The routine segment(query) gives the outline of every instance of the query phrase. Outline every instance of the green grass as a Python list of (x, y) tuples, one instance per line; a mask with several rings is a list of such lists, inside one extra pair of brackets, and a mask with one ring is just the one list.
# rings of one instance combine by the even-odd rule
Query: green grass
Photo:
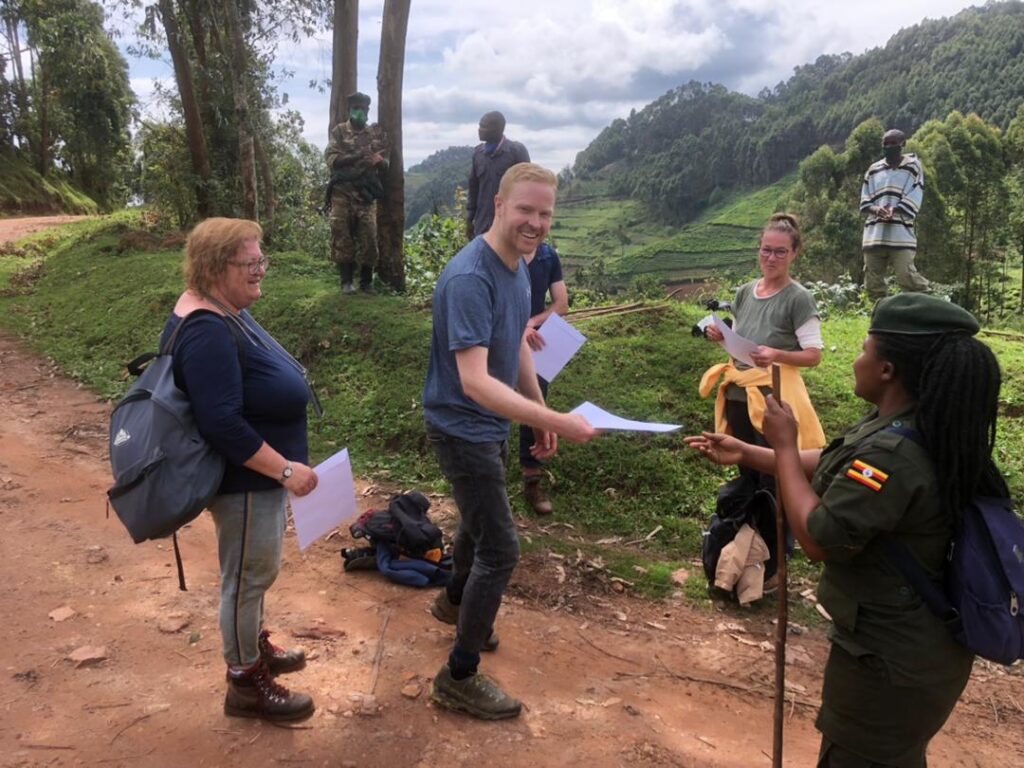
[[(254, 316), (309, 368), (328, 415), (310, 422), (311, 451), (316, 461), (348, 446), (357, 474), (406, 488), (446, 489), (424, 437), (420, 398), (427, 363), (431, 323), (429, 311), (396, 296), (341, 297), (335, 272), (328, 263), (298, 252), (272, 253), (273, 265), (264, 284), (265, 297), (253, 307)], [(104, 397), (117, 398), (129, 385), (122, 375), (124, 362), (154, 346), (181, 287), (180, 249), (135, 250), (126, 246), (139, 216), (121, 213), (34, 238), (38, 248), (0, 255), (0, 288), (16, 288), (0, 296), (0, 323)], [(702, 530), (712, 512), (718, 486), (734, 472), (711, 465), (684, 447), (680, 435), (618, 434), (606, 435), (584, 447), (564, 443), (550, 467), (557, 518), (588, 534), (636, 539), (662, 528), (641, 550), (594, 546), (613, 573), (637, 584), (638, 590), (655, 595), (674, 590), (669, 574), (699, 553)], [(577, 325), (589, 341), (551, 387), (550, 404), (565, 411), (587, 399), (624, 417), (684, 424), (683, 434), (692, 434), (712, 427), (712, 402), (699, 399), (696, 388), (702, 371), (723, 357), (719, 347), (691, 337), (689, 328), (704, 312), (695, 305), (671, 303), (649, 312), (582, 320)], [(823, 324), (827, 347), (821, 366), (806, 373), (806, 381), (827, 434), (834, 435), (861, 416), (867, 407), (852, 394), (851, 366), (867, 330), (866, 316), (834, 315)], [(1005, 368), (998, 455), (1019, 504), (1024, 496), (1024, 347), (1018, 337), (984, 336)], [(32, 282), (10, 278), (45, 255)], [(513, 503), (522, 510), (517, 467), (509, 469)], [(703, 590), (704, 577), (692, 569), (685, 594)]]
[(11, 215), (21, 215), (53, 213), (80, 214), (95, 214), (98, 210), (97, 204), (57, 174), (52, 174), (45, 178), (39, 175), (27, 159), (15, 152), (5, 150), (0, 152), (0, 213)]

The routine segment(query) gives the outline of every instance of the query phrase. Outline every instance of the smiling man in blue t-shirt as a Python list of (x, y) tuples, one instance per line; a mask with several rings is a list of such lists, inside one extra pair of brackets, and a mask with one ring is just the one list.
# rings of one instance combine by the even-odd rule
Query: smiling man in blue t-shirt
[(519, 544), (506, 489), (506, 465), (510, 420), (534, 427), (533, 455), (541, 459), (555, 455), (558, 435), (583, 444), (597, 433), (581, 416), (555, 412), (545, 406), (524, 334), (530, 315), (530, 282), (523, 256), (534, 252), (550, 231), (557, 182), (553, 173), (530, 163), (514, 165), (502, 179), (495, 201), (495, 219), (490, 229), (463, 248), (443, 270), (434, 293), (432, 343), (423, 400), (428, 439), (434, 447), (460, 513), (460, 522), (454, 543), (454, 576), (451, 584), (439, 594), (430, 611), (439, 620), (458, 625), (455, 643), (447, 662), (435, 678), (432, 697), (440, 705), (489, 720), (518, 716), (522, 703), (507, 694), (491, 679), (477, 672), (481, 651), (498, 647), (493, 628), (504, 590), (519, 559)]

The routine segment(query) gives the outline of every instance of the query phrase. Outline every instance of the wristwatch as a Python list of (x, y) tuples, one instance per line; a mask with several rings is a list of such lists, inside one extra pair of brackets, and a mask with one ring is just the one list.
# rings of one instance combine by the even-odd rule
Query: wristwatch
[(293, 467), (291, 462), (287, 462), (281, 473), (280, 481), (279, 482), (283, 485), (293, 474)]

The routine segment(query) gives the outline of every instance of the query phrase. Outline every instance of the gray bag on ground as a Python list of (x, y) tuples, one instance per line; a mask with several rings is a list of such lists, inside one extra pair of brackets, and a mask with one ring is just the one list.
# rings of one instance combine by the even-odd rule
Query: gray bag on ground
[[(109, 433), (109, 451), (114, 483), (108, 491), (108, 499), (135, 543), (170, 536), (199, 515), (213, 499), (223, 479), (226, 460), (200, 436), (187, 395), (175, 386), (173, 371), (173, 351), (178, 334), (191, 318), (203, 313), (216, 314), (205, 310), (198, 310), (183, 318), (158, 355), (144, 355), (128, 364), (129, 370), (136, 373), (149, 360), (140, 377), (112, 412)], [(230, 321), (225, 321), (238, 342), (237, 332)]]

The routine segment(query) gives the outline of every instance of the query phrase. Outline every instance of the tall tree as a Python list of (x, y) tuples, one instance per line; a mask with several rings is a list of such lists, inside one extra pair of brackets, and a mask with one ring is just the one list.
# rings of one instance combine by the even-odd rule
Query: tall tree
[(243, 198), (243, 215), (250, 220), (259, 220), (259, 211), (257, 193), (257, 173), (254, 138), (251, 121), (248, 91), (247, 74), (249, 67), (249, 58), (240, 15), (236, 0), (222, 0), (222, 7), (228, 39), (228, 55), (233, 95), (239, 151), (239, 172), (241, 179)]
[(378, 203), (378, 237), (380, 260), (378, 271), (382, 280), (396, 290), (404, 290), (404, 176), (402, 142), (402, 89), (406, 39), (411, 0), (385, 0), (377, 81), (378, 85), (379, 121), (389, 137), (390, 157), (384, 181), (385, 195)]
[[(209, 184), (211, 169), (199, 104), (196, 96), (191, 64), (179, 27), (173, 0), (159, 0), (158, 6), (172, 60), (179, 93), (191, 161), (196, 178), (195, 191), (197, 211), (201, 219), (211, 215), (211, 206), (209, 194)], [(196, 44), (197, 50), (201, 46)]]
[(332, 81), (328, 133), (339, 123), (347, 119), (346, 97), (357, 90), (358, 4), (358, 0), (334, 0), (333, 27)]
[[(104, 207), (112, 206), (127, 188), (125, 184), (129, 163), (129, 126), (133, 118), (134, 95), (129, 86), (127, 64), (104, 30), (102, 8), (89, 0), (8, 0), (3, 7), (4, 15), (23, 28), (31, 63), (31, 78), (25, 82), (31, 97), (23, 112), (19, 108), (18, 123), (41, 174), (51, 173), (57, 165), (66, 170), (78, 187)], [(16, 48), (21, 49), (21, 32), (9, 32)]]

